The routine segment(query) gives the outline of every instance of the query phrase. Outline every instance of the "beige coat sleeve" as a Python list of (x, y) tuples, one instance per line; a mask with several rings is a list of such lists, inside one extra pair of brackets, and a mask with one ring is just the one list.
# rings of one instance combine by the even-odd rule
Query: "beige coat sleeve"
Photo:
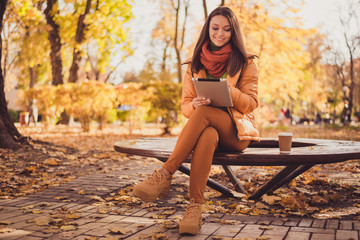
[(230, 87), (230, 91), (234, 106), (235, 109), (244, 114), (253, 112), (257, 108), (258, 104), (258, 77), (257, 68), (253, 60), (250, 58), (247, 67), (245, 68), (239, 83), (238, 88)]

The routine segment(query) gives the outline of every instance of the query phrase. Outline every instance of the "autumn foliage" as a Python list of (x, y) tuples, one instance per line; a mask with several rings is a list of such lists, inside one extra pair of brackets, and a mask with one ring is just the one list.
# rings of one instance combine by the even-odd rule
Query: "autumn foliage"
[(169, 132), (170, 128), (174, 126), (177, 121), (180, 113), (181, 84), (174, 83), (170, 82), (154, 81), (147, 83), (128, 83), (116, 86), (95, 81), (87, 81), (79, 83), (73, 83), (63, 84), (56, 86), (49, 85), (32, 88), (24, 92), (22, 99), (22, 104), (27, 105), (29, 100), (36, 99), (39, 113), (43, 118), (45, 125), (53, 125), (58, 121), (62, 112), (65, 111), (68, 115), (73, 117), (79, 121), (84, 131), (89, 131), (91, 122), (96, 121), (99, 125), (99, 129), (102, 129), (103, 123), (110, 121), (117, 106), (126, 105), (130, 106), (127, 116), (125, 120), (129, 122), (130, 131), (136, 127), (140, 127), (147, 121), (157, 122), (159, 120), (165, 124), (165, 132)]

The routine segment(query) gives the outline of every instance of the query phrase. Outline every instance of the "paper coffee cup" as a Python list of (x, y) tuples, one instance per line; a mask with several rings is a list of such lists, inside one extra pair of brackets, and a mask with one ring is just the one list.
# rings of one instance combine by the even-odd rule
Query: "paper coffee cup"
[(278, 134), (278, 138), (280, 154), (290, 154), (292, 142), (292, 138), (293, 134), (290, 132), (281, 132)]

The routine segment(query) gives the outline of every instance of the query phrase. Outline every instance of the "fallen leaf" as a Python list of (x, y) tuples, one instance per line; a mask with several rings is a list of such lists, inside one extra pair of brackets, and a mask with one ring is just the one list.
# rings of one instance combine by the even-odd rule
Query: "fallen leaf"
[(9, 233), (15, 231), (15, 229), (9, 228), (0, 228), (0, 233)]
[(98, 238), (96, 237), (90, 236), (88, 236), (83, 239), (88, 240), (98, 240)]
[(100, 209), (98, 209), (98, 213), (106, 214), (111, 210), (102, 208)]
[(8, 225), (12, 224), (12, 222), (6, 221), (0, 221), (0, 225)]
[(68, 196), (57, 196), (59, 197), (54, 197), (55, 200), (63, 200), (68, 198)]
[(67, 213), (66, 218), (71, 219), (77, 219), (82, 217), (76, 214), (68, 214)]
[(274, 228), (267, 226), (266, 226), (260, 226), (259, 229), (264, 230), (270, 230)]
[(64, 231), (69, 231), (78, 229), (77, 228), (77, 227), (73, 225), (63, 225), (65, 226), (61, 226), (60, 229)]
[(27, 220), (28, 223), (32, 223), (32, 222), (36, 224), (38, 226), (48, 226), (50, 222), (50, 218), (46, 217), (40, 217), (36, 218)]
[(105, 200), (98, 196), (94, 195), (95, 196), (91, 196), (91, 199), (98, 201), (104, 202)]
[(86, 194), (84, 190), (79, 190), (78, 193), (80, 195), (85, 195)]
[(276, 196), (272, 196), (264, 195), (262, 197), (262, 201), (263, 201), (268, 204), (270, 205), (274, 205), (277, 201), (281, 201), (281, 197)]
[(58, 166), (59, 165), (58, 161), (54, 158), (49, 158), (45, 160), (44, 159), (44, 163), (51, 166)]
[(269, 207), (264, 204), (260, 202), (258, 202), (254, 205), (259, 209), (269, 209), (267, 208)]
[(264, 236), (259, 236), (261, 237), (257, 237), (256, 240), (270, 240), (270, 237)]
[(153, 235), (151, 239), (154, 240), (152, 239), (156, 240), (154, 239), (158, 240), (156, 239), (165, 240), (169, 238), (165, 235), (167, 234), (161, 233)]
[(329, 201), (325, 199), (320, 196), (316, 195), (312, 197), (311, 202), (313, 204), (319, 204), (321, 205), (329, 203), (327, 202)]
[(129, 233), (132, 233), (132, 231), (128, 229), (122, 228), (109, 228), (109, 231), (112, 233), (116, 234), (125, 235)]

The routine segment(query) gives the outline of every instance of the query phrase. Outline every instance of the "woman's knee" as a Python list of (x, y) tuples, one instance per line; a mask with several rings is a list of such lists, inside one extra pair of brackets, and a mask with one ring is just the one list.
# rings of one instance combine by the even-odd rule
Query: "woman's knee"
[(206, 141), (207, 143), (211, 143), (210, 142), (216, 146), (219, 140), (219, 135), (216, 129), (212, 127), (209, 127), (205, 128), (201, 135), (199, 140), (204, 141)]

